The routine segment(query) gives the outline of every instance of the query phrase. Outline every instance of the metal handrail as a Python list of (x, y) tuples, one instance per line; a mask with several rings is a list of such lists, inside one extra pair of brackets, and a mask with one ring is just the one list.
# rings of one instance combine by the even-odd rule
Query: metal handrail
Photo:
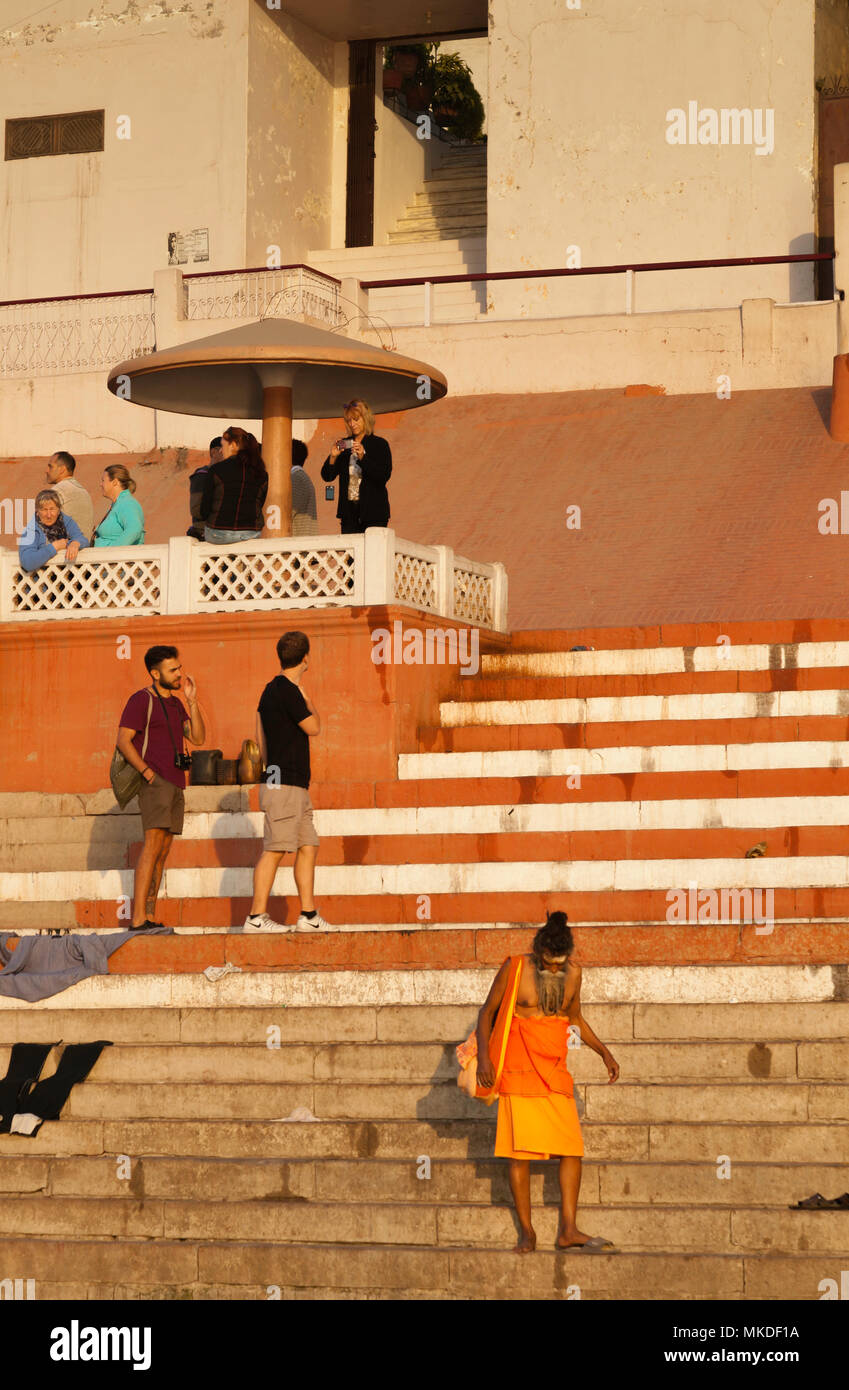
[[(61, 295), (54, 295), (6, 301), (0, 301), (0, 308), (39, 304), (146, 295), (154, 295), (153, 287), (140, 289)], [(278, 270), (301, 269), (340, 286), (341, 280), (301, 263), (276, 267), (264, 266), (239, 270), (229, 270), (183, 273), (183, 280), (216, 276), (239, 275), (259, 273), (273, 273)]]
[(684, 269), (724, 267), (823, 261), (834, 259), (834, 252), (774, 256), (643, 263), (625, 263), (620, 265), (497, 272), (486, 272), (452, 275), (437, 275), (361, 281), (361, 286), (364, 290), (431, 284), (470, 283), (474, 282), (590, 275), (619, 274), (627, 272), (645, 272)]

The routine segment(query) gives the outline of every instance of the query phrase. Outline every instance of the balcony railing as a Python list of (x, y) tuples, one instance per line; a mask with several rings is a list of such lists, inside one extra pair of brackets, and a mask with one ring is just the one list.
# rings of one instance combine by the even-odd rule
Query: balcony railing
[(238, 319), (262, 318), (266, 315), (278, 317), (311, 317), (333, 328), (342, 323), (343, 315), (340, 303), (340, 282), (335, 278), (300, 264), (270, 269), (265, 267), (227, 272), (204, 272), (183, 276), (186, 292), (186, 317), (191, 320)]
[(161, 545), (82, 549), (73, 565), (56, 559), (31, 574), (22, 570), (15, 550), (0, 551), (0, 621), (56, 620), (295, 609), (318, 607), (398, 604), (486, 629), (507, 631), (507, 577), (503, 564), (470, 561), (444, 546), (423, 546), (396, 537), (391, 529), (373, 528), (363, 534), (262, 539), (225, 546), (202, 543), (188, 537), (176, 537)]
[(0, 377), (47, 375), (108, 369), (117, 362), (152, 352), (155, 346), (154, 307), (153, 291), (141, 291), (0, 303)]
[(624, 275), (624, 313), (631, 315), (634, 311), (636, 274), (653, 272), (833, 261), (834, 251), (828, 252), (767, 256), (625, 264), (583, 267), (558, 267), (545, 269), (420, 276), (367, 280), (360, 282), (363, 290), (383, 289), (421, 286), (423, 291), (423, 327), (431, 326), (434, 307), (434, 286), (442, 284), (467, 284), (541, 280), (555, 278), (618, 275)]

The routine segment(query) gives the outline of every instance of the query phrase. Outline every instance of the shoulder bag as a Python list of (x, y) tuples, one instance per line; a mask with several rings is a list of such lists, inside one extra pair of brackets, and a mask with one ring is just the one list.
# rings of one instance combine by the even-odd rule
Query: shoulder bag
[[(128, 762), (116, 745), (114, 750), (110, 767), (110, 781), (118, 804), (123, 810), (138, 793), (145, 779), (139, 771)], [(140, 757), (145, 758), (148, 741), (149, 728), (153, 705), (152, 692), (148, 691), (149, 703), (147, 719)]]

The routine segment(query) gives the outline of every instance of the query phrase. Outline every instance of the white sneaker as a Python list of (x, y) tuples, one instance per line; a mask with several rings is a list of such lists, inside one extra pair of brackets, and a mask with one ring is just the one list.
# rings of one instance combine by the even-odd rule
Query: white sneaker
[(328, 922), (317, 912), (314, 918), (308, 918), (302, 912), (295, 925), (295, 930), (300, 931), (310, 931), (323, 928), (328, 928)]
[(271, 919), (267, 911), (254, 917), (248, 915), (245, 921), (243, 929), (244, 933), (265, 932), (286, 932), (292, 929)]

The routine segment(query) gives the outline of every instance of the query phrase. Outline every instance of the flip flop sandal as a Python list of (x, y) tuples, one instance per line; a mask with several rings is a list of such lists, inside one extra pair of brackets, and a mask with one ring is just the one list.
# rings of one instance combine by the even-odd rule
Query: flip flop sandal
[(584, 1254), (594, 1254), (603, 1253), (607, 1250), (616, 1254), (613, 1242), (599, 1236), (589, 1238), (587, 1242), (565, 1246), (556, 1246), (558, 1250)]
[(802, 1200), (795, 1204), (790, 1204), (789, 1209), (796, 1210), (814, 1210), (833, 1209), (835, 1203), (825, 1198), (817, 1192), (810, 1197)]

